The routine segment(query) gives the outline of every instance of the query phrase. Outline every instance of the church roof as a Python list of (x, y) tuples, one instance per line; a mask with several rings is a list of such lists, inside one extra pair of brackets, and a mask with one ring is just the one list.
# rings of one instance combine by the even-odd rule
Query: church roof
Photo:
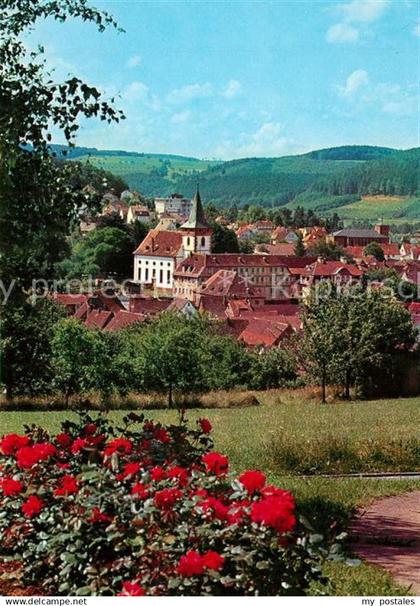
[(207, 229), (210, 227), (205, 217), (200, 195), (198, 187), (196, 193), (194, 197), (192, 206), (188, 220), (180, 228), (187, 229), (198, 229), (202, 228)]

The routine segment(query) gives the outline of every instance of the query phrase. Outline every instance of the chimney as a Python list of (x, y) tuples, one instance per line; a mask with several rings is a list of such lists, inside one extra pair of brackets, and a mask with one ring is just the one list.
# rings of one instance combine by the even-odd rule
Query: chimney
[(388, 225), (381, 224), (377, 224), (374, 226), (374, 230), (379, 234), (388, 237), (390, 233), (390, 226)]

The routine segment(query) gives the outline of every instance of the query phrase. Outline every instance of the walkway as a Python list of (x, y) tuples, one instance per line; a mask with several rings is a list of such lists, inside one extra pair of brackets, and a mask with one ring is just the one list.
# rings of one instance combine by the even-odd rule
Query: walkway
[(372, 564), (383, 567), (402, 585), (408, 588), (415, 594), (420, 595), (420, 490), (405, 494), (386, 498), (376, 501), (361, 512), (352, 525), (350, 531), (353, 540), (352, 549), (356, 555)]

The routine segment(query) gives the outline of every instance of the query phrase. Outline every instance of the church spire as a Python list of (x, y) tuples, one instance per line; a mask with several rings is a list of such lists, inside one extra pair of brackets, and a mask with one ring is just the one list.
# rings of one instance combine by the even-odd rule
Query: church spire
[(197, 187), (189, 217), (189, 220), (180, 227), (186, 229), (208, 229), (210, 226), (206, 220), (201, 200), (198, 182)]

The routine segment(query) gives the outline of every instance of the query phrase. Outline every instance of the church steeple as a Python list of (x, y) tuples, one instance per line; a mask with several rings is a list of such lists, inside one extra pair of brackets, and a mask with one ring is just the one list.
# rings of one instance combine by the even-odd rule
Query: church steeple
[(188, 220), (180, 228), (187, 229), (209, 229), (210, 227), (205, 217), (204, 210), (202, 205), (200, 193), (198, 183), (192, 206), (190, 214)]
[(191, 211), (188, 220), (180, 226), (183, 233), (183, 238), (184, 256), (187, 257), (194, 253), (202, 253), (207, 254), (211, 253), (211, 247), (212, 229), (205, 217), (200, 195), (198, 184), (197, 189), (194, 197), (192, 203)]

